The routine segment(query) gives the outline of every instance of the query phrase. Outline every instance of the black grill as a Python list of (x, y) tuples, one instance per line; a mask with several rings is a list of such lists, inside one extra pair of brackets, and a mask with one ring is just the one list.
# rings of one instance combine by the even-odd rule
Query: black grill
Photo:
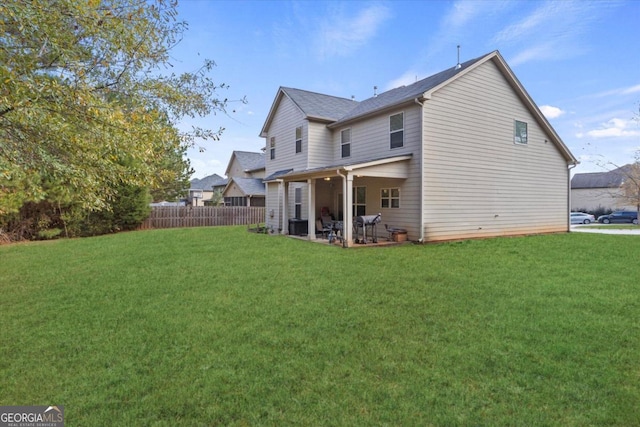
[(381, 214), (379, 213), (376, 215), (364, 215), (355, 217), (353, 221), (354, 225), (355, 239), (355, 243), (365, 244), (369, 242), (377, 243), (377, 224), (381, 222)]

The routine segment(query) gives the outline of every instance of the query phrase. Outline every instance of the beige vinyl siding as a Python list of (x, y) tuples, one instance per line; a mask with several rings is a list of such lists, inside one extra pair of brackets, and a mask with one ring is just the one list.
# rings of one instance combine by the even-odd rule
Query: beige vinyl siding
[[(561, 154), (540, 127), (493, 63), (489, 61), (434, 93), (431, 99), (426, 101), (424, 114), (425, 136), (424, 156), (425, 172), (423, 183), (425, 194), (424, 218), (426, 241), (464, 238), (566, 231), (568, 220), (568, 174), (566, 162)], [(528, 123), (528, 145), (514, 144), (514, 119)]]
[[(335, 153), (334, 145), (332, 142), (332, 132), (327, 128), (326, 123), (308, 122), (308, 130), (307, 134), (308, 142), (308, 167), (311, 168), (323, 167), (327, 165), (336, 164), (334, 159)], [(303, 140), (303, 147), (304, 145), (304, 138)]]
[[(302, 113), (288, 97), (284, 96), (274, 116), (267, 133), (266, 144), (267, 149), (266, 154), (266, 174), (269, 175), (277, 171), (290, 168), (297, 170), (301, 170), (306, 168), (306, 145), (305, 137), (306, 121)], [(295, 128), (303, 125), (303, 152), (295, 154)], [(276, 143), (276, 156), (275, 160), (271, 160), (270, 155), (270, 142), (272, 137), (275, 137)]]
[[(340, 128), (334, 129), (333, 142), (336, 159), (343, 163), (351, 163), (392, 156), (413, 153), (419, 148), (421, 139), (420, 126), (420, 108), (417, 104), (379, 115), (375, 117)], [(400, 112), (404, 112), (404, 145), (400, 148), (390, 149), (389, 117)], [(347, 128), (351, 128), (351, 156), (347, 159), (341, 159), (339, 154), (340, 144), (340, 131)]]
[(236, 184), (232, 184), (231, 186), (227, 188), (227, 190), (224, 195), (226, 197), (245, 197), (246, 195)]
[(243, 169), (241, 167), (235, 156), (234, 156), (231, 164), (229, 168), (228, 178), (229, 177), (249, 177), (249, 175), (245, 173)]
[(592, 188), (588, 189), (571, 189), (571, 209), (573, 210), (594, 211), (598, 209), (608, 209), (613, 210), (625, 208), (627, 204), (622, 197), (622, 190), (615, 188)]
[(259, 169), (261, 170), (251, 171), (251, 173), (247, 174), (247, 177), (258, 179), (264, 179), (265, 177), (265, 173), (264, 169)]
[[(409, 239), (416, 240), (419, 238), (417, 224), (419, 216), (419, 207), (416, 202), (420, 198), (415, 195), (414, 186), (411, 180), (407, 179), (385, 179), (370, 177), (363, 177), (359, 178), (354, 178), (354, 186), (359, 187), (363, 186), (366, 187), (366, 215), (372, 215), (381, 214), (381, 221), (377, 228), (377, 234), (379, 238), (385, 238), (389, 236), (385, 228), (385, 223), (391, 227), (396, 227), (405, 228), (408, 232)], [(400, 188), (400, 208), (381, 208), (381, 188)]]
[[(413, 154), (413, 158), (408, 161), (408, 179), (385, 178), (385, 173), (392, 173), (395, 167), (403, 170), (407, 167), (404, 163), (396, 165), (386, 165), (382, 167), (372, 167), (362, 171), (362, 175), (376, 175), (376, 177), (368, 177), (354, 178), (354, 186), (363, 185), (367, 187), (366, 212), (371, 215), (381, 213), (382, 221), (378, 227), (378, 234), (382, 238), (387, 236), (384, 224), (407, 229), (409, 240), (418, 240), (420, 236), (419, 224), (420, 212), (420, 176), (421, 130), (421, 107), (415, 104), (394, 110), (355, 124), (351, 125), (351, 157), (347, 159), (339, 159), (347, 163), (361, 162), (373, 159), (406, 154)], [(402, 148), (390, 149), (389, 124), (389, 117), (399, 112), (404, 112), (404, 143)], [(400, 209), (386, 208), (382, 209), (380, 205), (380, 192), (381, 188), (399, 188), (401, 192)], [(334, 145), (340, 147), (340, 129), (335, 129), (334, 136)]]
[(266, 198), (265, 202), (266, 206), (266, 217), (265, 221), (268, 229), (273, 230), (276, 234), (281, 228), (281, 209), (282, 203), (280, 198), (279, 183), (266, 183)]

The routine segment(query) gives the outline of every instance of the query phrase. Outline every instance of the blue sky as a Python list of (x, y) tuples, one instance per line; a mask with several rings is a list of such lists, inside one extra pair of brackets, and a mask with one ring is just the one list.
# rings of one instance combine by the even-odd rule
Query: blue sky
[(545, 114), (564, 142), (582, 163), (573, 172), (602, 171), (609, 163), (622, 164), (630, 162), (640, 146), (640, 123), (637, 119), (640, 100), (640, 1), (635, 1), (397, 1), (226, 1), (180, 0), (178, 18), (190, 24), (182, 42), (172, 51), (172, 62), (176, 71), (195, 71), (204, 58), (215, 60), (214, 80), (229, 85), (219, 96), (233, 100), (246, 97), (248, 103), (231, 102), (228, 114), (219, 114), (196, 120), (186, 120), (180, 125), (186, 129), (195, 123), (215, 129), (225, 127), (221, 141), (204, 143), (204, 152), (194, 147), (188, 154), (197, 179), (215, 173), (223, 176), (233, 150), (258, 151), (265, 145), (259, 134), (279, 86), (286, 86), (359, 100), (372, 96), (376, 85), (380, 92), (421, 79), (455, 65), (457, 61), (457, 45), (461, 46), (461, 62), (498, 49), (533, 99)]

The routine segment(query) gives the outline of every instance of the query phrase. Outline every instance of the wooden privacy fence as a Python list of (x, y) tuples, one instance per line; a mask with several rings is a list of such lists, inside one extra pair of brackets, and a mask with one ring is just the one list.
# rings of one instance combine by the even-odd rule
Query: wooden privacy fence
[(186, 227), (213, 226), (246, 225), (264, 223), (265, 219), (265, 207), (210, 207), (206, 206), (202, 207), (184, 206), (164, 206), (160, 207), (153, 207), (150, 215), (141, 225), (138, 229), (152, 229)]

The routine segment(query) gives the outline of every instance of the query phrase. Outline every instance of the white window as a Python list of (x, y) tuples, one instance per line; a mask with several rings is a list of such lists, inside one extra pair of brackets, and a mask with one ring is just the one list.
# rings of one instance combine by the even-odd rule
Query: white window
[(527, 144), (528, 140), (527, 123), (521, 121), (515, 120), (514, 127), (514, 142), (518, 144)]
[(382, 188), (381, 191), (381, 208), (400, 208), (400, 188)]
[(302, 151), (302, 127), (298, 127), (296, 128), (295, 141), (295, 153), (301, 153)]
[(271, 137), (270, 140), (270, 159), (273, 160), (276, 158), (276, 142), (275, 137)]
[(294, 201), (294, 218), (297, 219), (301, 219), (302, 205), (302, 188), (295, 188)]
[(404, 128), (404, 118), (403, 113), (400, 113), (390, 116), (390, 149), (403, 147), (403, 142), (404, 138), (403, 134)]
[(341, 131), (341, 158), (350, 157), (351, 132), (351, 129), (346, 129)]

